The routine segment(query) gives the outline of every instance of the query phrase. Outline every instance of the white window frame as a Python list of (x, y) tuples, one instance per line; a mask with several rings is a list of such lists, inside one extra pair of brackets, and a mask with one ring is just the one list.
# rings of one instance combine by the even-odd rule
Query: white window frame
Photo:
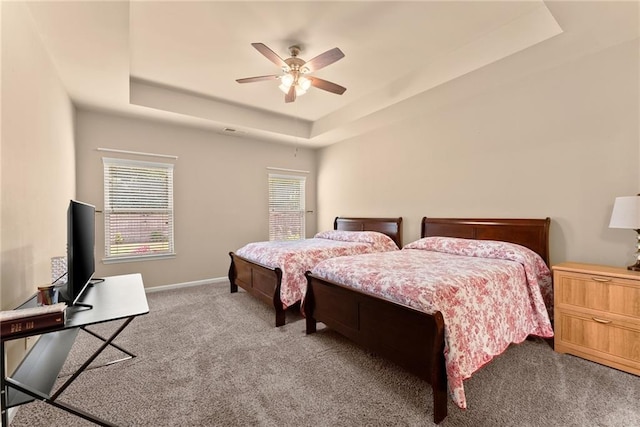
[[(269, 202), (269, 240), (300, 240), (306, 238), (305, 198), (306, 200), (306, 177), (297, 175), (279, 174), (269, 173), (268, 180)], [(282, 180), (291, 182), (291, 186), (289, 188), (290, 192), (287, 192), (287, 185), (283, 185)], [(292, 231), (291, 223), (295, 231)]]
[[(113, 158), (103, 158), (104, 174), (104, 232), (105, 238), (103, 263), (128, 262), (175, 257), (173, 190), (173, 164)], [(123, 241), (119, 244), (119, 250), (115, 250), (117, 235), (126, 232), (126, 227), (119, 228), (115, 218), (123, 214), (146, 217), (139, 220), (138, 228), (130, 228), (128, 232), (135, 242), (127, 244), (127, 237), (122, 237)], [(136, 185), (126, 189), (118, 188), (116, 181), (118, 174), (122, 178), (128, 175)], [(148, 217), (165, 223), (160, 230), (150, 231), (146, 239), (147, 230), (142, 231), (142, 226), (153, 228), (148, 223)], [(166, 176), (164, 181), (144, 181), (145, 174), (159, 173)], [(114, 194), (121, 197), (120, 203), (112, 203)], [(155, 193), (156, 197), (148, 198)]]

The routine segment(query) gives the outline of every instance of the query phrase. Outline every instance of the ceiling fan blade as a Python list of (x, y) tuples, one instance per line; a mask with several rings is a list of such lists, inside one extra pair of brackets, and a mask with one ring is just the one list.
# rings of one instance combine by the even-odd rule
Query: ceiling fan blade
[(235, 80), (239, 83), (247, 83), (260, 81), (273, 80), (278, 79), (279, 75), (268, 75), (264, 76), (260, 76), (245, 78)]
[(318, 88), (332, 93), (342, 95), (346, 90), (346, 88), (326, 80), (321, 79), (316, 77), (306, 76), (311, 81), (311, 85)]
[(304, 67), (308, 68), (310, 72), (316, 71), (329, 65), (339, 60), (345, 56), (343, 52), (338, 48), (336, 47), (317, 56), (308, 61), (304, 65)]
[(252, 46), (268, 59), (275, 64), (280, 67), (288, 67), (285, 61), (268, 47), (262, 43), (252, 43)]
[(296, 94), (295, 85), (291, 85), (288, 92), (285, 96), (285, 102), (287, 103), (294, 102), (296, 99)]

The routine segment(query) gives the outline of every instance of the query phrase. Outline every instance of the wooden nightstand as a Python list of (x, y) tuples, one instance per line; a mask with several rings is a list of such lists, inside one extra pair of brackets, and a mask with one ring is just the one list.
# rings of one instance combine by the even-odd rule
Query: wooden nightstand
[(554, 283), (554, 325), (555, 332), (554, 347), (557, 352), (571, 354), (640, 376), (640, 273), (617, 267), (575, 263), (563, 263), (553, 267)]

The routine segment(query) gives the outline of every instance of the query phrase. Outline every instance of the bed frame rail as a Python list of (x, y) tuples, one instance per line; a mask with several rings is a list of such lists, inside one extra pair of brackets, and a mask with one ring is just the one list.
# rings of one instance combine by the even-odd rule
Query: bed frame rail
[(275, 319), (275, 326), (278, 327), (285, 324), (285, 310), (280, 299), (280, 291), (282, 272), (281, 268), (272, 268), (244, 259), (230, 251), (231, 262), (228, 275), (230, 283), (230, 292), (234, 293), (238, 291), (238, 286), (242, 287), (248, 293), (267, 304), (273, 306), (276, 312)]
[(385, 300), (373, 295), (347, 288), (342, 285), (317, 277), (307, 272), (308, 286), (304, 304), (304, 311), (306, 319), (306, 334), (315, 333), (319, 321), (366, 349), (392, 361), (430, 383), (433, 393), (434, 422), (439, 424), (447, 415), (447, 384), (444, 354), (444, 320), (440, 312), (430, 315), (410, 307), (398, 304), (391, 305)]

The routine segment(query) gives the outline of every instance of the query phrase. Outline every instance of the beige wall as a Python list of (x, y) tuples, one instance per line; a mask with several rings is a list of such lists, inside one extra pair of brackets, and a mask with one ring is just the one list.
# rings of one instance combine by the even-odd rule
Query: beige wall
[(51, 280), (50, 257), (66, 254), (66, 211), (69, 200), (75, 196), (75, 163), (74, 158), (73, 107), (35, 30), (24, 4), (2, 2), (2, 149), (1, 153), (2, 173), (2, 280), (1, 284), (2, 308), (11, 308), (24, 300), (36, 291), (36, 287)]
[[(0, 308), (4, 310), (14, 308), (36, 292), (37, 286), (51, 281), (50, 257), (66, 254), (66, 211), (69, 200), (75, 195), (75, 174), (73, 120), (74, 113), (72, 105), (47, 54), (43, 48), (24, 4), (19, 3), (1, 2), (2, 12), (1, 29), (2, 33), (1, 128), (0, 165), (1, 176), (0, 217), (1, 240)], [(13, 369), (23, 347), (19, 342), (12, 342), (9, 370)]]
[[(404, 216), (404, 243), (419, 238), (421, 217), (552, 217), (550, 243), (552, 264), (568, 260), (619, 265), (632, 264), (635, 234), (632, 230), (609, 229), (608, 224), (614, 197), (637, 194), (639, 172), (638, 39), (534, 72), (514, 74), (510, 70), (525, 70), (518, 55), (452, 82), (431, 92), (404, 121), (369, 134), (322, 149), (318, 159), (318, 229), (327, 228), (334, 214)], [(550, 51), (564, 40), (559, 36), (542, 48)]]
[[(307, 210), (315, 211), (316, 187), (316, 152), (311, 150), (223, 135), (210, 131), (139, 119), (116, 116), (97, 112), (79, 110), (77, 116), (77, 151), (78, 199), (94, 204), (100, 211), (103, 206), (103, 180), (102, 157), (123, 157), (149, 161), (174, 162), (175, 244), (177, 255), (174, 259), (156, 260), (104, 265), (102, 261), (104, 238), (103, 217), (97, 218), (96, 253), (96, 274), (105, 276), (141, 272), (146, 287), (184, 283), (226, 277), (230, 261), (228, 253), (251, 241), (268, 240), (268, 217), (267, 166), (309, 171), (307, 182)], [(177, 160), (99, 152), (96, 148), (107, 148), (178, 156)], [(307, 236), (315, 233), (315, 212), (307, 217)]]

